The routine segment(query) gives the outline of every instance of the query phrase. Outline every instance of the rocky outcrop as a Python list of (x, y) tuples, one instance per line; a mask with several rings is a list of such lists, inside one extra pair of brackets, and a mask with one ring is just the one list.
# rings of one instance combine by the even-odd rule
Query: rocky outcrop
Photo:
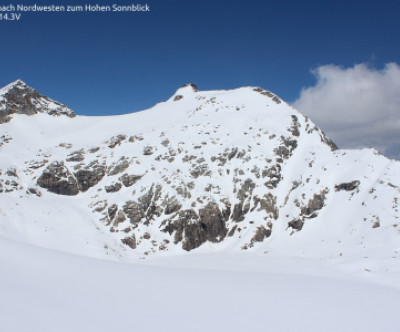
[[(274, 219), (277, 220), (279, 216), (279, 210), (276, 204), (277, 198), (270, 193), (269, 193), (265, 195), (259, 200), (260, 202), (260, 209), (264, 210), (268, 215), (269, 217)], [(255, 198), (256, 201), (259, 198)]]
[(125, 187), (129, 187), (133, 185), (143, 177), (140, 175), (129, 175), (125, 173), (119, 179), (123, 184)]
[(198, 211), (198, 214), (192, 209), (180, 211), (169, 220), (167, 226), (162, 230), (171, 234), (175, 233), (175, 243), (178, 243), (182, 241), (182, 249), (189, 251), (198, 247), (206, 241), (215, 242), (219, 242), (223, 240), (227, 234), (227, 230), (223, 216), (217, 205), (214, 203), (210, 203)]
[(130, 220), (131, 224), (136, 225), (141, 221), (145, 224), (147, 224), (156, 216), (160, 216), (162, 212), (162, 208), (156, 204), (160, 197), (161, 187), (160, 185), (152, 185), (147, 193), (143, 195), (136, 201), (131, 200), (126, 202), (123, 207), (123, 211)]
[(327, 192), (328, 194), (328, 189), (324, 189), (320, 194), (314, 194), (313, 198), (309, 200), (308, 205), (305, 206), (301, 208), (301, 214), (306, 217), (311, 218), (315, 218), (317, 215), (316, 211), (320, 210), (324, 206), (324, 202), (326, 197)]
[(252, 90), (255, 91), (272, 99), (276, 104), (280, 104), (281, 102), (281, 100), (275, 95), (271, 92), (267, 90), (265, 90), (259, 87), (257, 87)]
[(250, 210), (250, 198), (255, 187), (255, 183), (249, 178), (242, 183), (242, 184), (240, 188), (237, 193), (237, 197), (240, 201), (234, 205), (231, 217), (233, 221), (239, 222), (244, 220), (244, 217), (246, 213)]
[(118, 161), (110, 165), (108, 169), (107, 175), (112, 176), (121, 173), (125, 170), (130, 166), (129, 161), (126, 157), (121, 157)]
[(303, 220), (299, 218), (296, 218), (292, 220), (288, 223), (288, 226), (292, 228), (293, 229), (297, 230), (301, 230), (304, 224), (304, 222)]
[(132, 249), (136, 249), (137, 245), (136, 240), (136, 238), (134, 234), (130, 236), (122, 239), (121, 240), (122, 243), (128, 246)]
[(287, 137), (281, 136), (280, 141), (281, 139), (282, 144), (278, 146), (278, 147), (274, 149), (274, 152), (278, 157), (281, 161), (279, 162), (282, 162), (282, 160), (287, 159), (292, 155), (294, 151), (297, 147), (297, 140)]
[(121, 189), (122, 185), (121, 183), (117, 182), (118, 183), (114, 183), (108, 186), (105, 186), (105, 191), (108, 193), (112, 193), (117, 192)]
[(65, 165), (63, 161), (59, 162), (55, 161), (46, 168), (38, 179), (37, 183), (40, 187), (44, 188), (53, 193), (71, 196), (79, 194), (79, 189), (78, 182)]
[(352, 191), (358, 188), (360, 184), (360, 181), (356, 180), (346, 183), (342, 183), (338, 185), (335, 185), (335, 191), (343, 191), (341, 190), (348, 191)]
[(242, 249), (247, 249), (253, 247), (256, 242), (263, 242), (266, 238), (270, 237), (272, 230), (272, 223), (268, 223), (268, 224), (267, 228), (261, 225), (262, 226), (257, 227), (254, 235), (250, 241), (250, 243), (243, 246)]
[[(223, 93), (217, 95), (194, 93), (196, 87), (190, 85), (179, 91), (165, 103), (168, 111), (179, 106), (172, 114), (177, 117), (167, 128), (161, 128), (161, 124), (153, 127), (153, 118), (144, 116), (145, 124), (122, 125), (109, 131), (102, 121), (86, 128), (80, 122), (75, 128), (71, 122), (71, 134), (60, 130), (61, 141), (55, 141), (59, 121), (42, 121), (51, 128), (36, 136), (50, 139), (43, 146), (26, 149), (31, 155), (21, 163), (18, 156), (14, 169), (11, 157), (4, 158), (0, 172), (0, 192), (3, 196), (12, 191), (30, 199), (46, 195), (45, 190), (60, 195), (81, 195), (76, 199), (87, 205), (96, 220), (100, 221), (99, 229), (109, 229), (113, 237), (131, 248), (141, 248), (146, 255), (159, 250), (169, 250), (172, 241), (188, 252), (208, 242), (217, 243), (226, 239), (246, 249), (266, 241), (276, 229), (285, 229), (289, 235), (303, 230), (309, 222), (324, 222), (321, 212), (325, 205), (337, 202), (335, 195), (350, 201), (360, 191), (370, 186), (371, 173), (349, 173), (362, 180), (364, 185), (357, 181), (340, 180), (341, 172), (335, 173), (339, 167), (346, 167), (352, 158), (341, 158), (347, 151), (332, 154), (326, 144), (333, 150), (337, 147), (310, 121), (283, 103), (277, 106), (281, 101), (271, 92), (261, 89), (255, 89), (262, 97), (254, 92), (239, 94), (245, 98), (243, 102), (236, 98), (225, 98)], [(8, 121), (6, 117), (16, 113), (31, 115), (41, 112), (53, 113), (54, 103), (18, 83), (0, 91), (0, 121)], [(369, 194), (375, 192), (375, 186), (383, 185), (398, 195), (400, 185), (385, 172), (385, 176), (375, 182)], [(12, 153), (13, 144), (19, 144), (20, 138), (12, 139), (8, 134), (0, 136), (0, 149), (4, 155)], [(382, 194), (379, 188), (371, 197), (366, 193), (359, 197), (364, 211)], [(93, 136), (86, 142), (79, 142), (72, 136), (84, 129), (84, 135)], [(372, 220), (371, 227), (387, 227), (386, 218), (380, 221)], [(398, 208), (397, 199), (386, 203), (394, 209)], [(245, 101), (248, 95), (257, 99), (255, 103)], [(157, 109), (165, 106), (161, 104), (154, 109), (154, 115), (161, 114)], [(328, 187), (333, 191), (328, 204)], [(331, 168), (332, 159), (337, 164)]]
[(325, 204), (326, 196), (330, 190), (328, 188), (324, 188), (319, 194), (314, 194), (312, 198), (309, 200), (307, 205), (301, 207), (299, 216), (293, 219), (288, 223), (288, 227), (290, 227), (295, 230), (300, 231), (303, 227), (306, 219), (310, 219), (318, 217), (318, 211), (322, 209)]
[(181, 205), (176, 197), (173, 197), (169, 198), (169, 197), (164, 200), (163, 205), (165, 205), (164, 212), (167, 215), (169, 215), (176, 212), (181, 209), (182, 205)]
[(84, 192), (99, 183), (105, 175), (106, 171), (106, 167), (104, 164), (100, 164), (96, 159), (88, 165), (83, 168), (78, 170), (75, 174), (75, 176), (79, 186), (79, 190)]
[(272, 189), (277, 187), (279, 183), (282, 179), (281, 172), (281, 165), (277, 164), (270, 167), (265, 167), (262, 172), (262, 178), (266, 178), (268, 179), (264, 184), (267, 188)]
[(79, 162), (84, 160), (85, 158), (84, 150), (82, 149), (78, 151), (76, 151), (72, 153), (67, 156), (66, 161), (71, 162)]
[(57, 116), (63, 115), (71, 118), (77, 115), (69, 108), (49, 98), (42, 95), (37, 91), (30, 87), (20, 80), (18, 80), (10, 84), (6, 87), (2, 89), (7, 91), (0, 99), (0, 124), (5, 123), (11, 120), (13, 114), (24, 114), (30, 116), (39, 113), (46, 113), (50, 115)]
[(320, 130), (320, 133), (321, 141), (326, 144), (330, 147), (331, 151), (334, 151), (338, 149), (338, 147), (324, 132)]
[(122, 134), (115, 136), (111, 137), (109, 141), (108, 142), (108, 147), (112, 149), (119, 145), (124, 141), (126, 140), (127, 136)]

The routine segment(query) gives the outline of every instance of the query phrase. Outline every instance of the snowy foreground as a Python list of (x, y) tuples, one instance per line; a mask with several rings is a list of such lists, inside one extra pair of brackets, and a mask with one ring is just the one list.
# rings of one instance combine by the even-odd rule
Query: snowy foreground
[(90, 258), (32, 246), (0, 238), (1, 289), (0, 310), (0, 331), (175, 331), (398, 331), (399, 322), (398, 313), (400, 290), (395, 284), (385, 286), (363, 280), (350, 274), (350, 270), (340, 272), (336, 269), (320, 266), (315, 261), (292, 258), (283, 259), (253, 254), (195, 254), (138, 261), (132, 264)]

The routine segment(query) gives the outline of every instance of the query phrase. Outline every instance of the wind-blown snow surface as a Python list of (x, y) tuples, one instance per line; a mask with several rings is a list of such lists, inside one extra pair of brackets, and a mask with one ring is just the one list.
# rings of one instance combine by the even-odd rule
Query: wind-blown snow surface
[[(66, 107), (57, 103), (58, 112), (51, 112), (52, 104), (19, 81), (0, 90), (2, 104), (13, 106), (6, 121), (0, 125), (0, 263), (6, 273), (1, 274), (1, 325), (6, 330), (74, 331), (132, 329), (155, 331), (272, 330), (364, 330), (368, 331), (395, 330), (397, 326), (396, 313), (400, 283), (398, 205), (400, 193), (400, 163), (386, 158), (373, 150), (340, 150), (308, 119), (268, 91), (250, 87), (227, 91), (198, 91), (191, 85), (181, 88), (168, 100), (148, 110), (128, 115), (108, 117), (73, 117)], [(19, 91), (12, 91), (14, 100), (28, 101), (30, 113), (25, 115), (8, 94), (17, 83)], [(34, 104), (46, 111), (34, 112)]]
[(0, 330), (10, 332), (51, 331), (119, 331), (123, 330), (146, 331), (300, 331), (397, 331), (400, 290), (357, 281), (344, 279), (337, 273), (319, 268), (312, 262), (305, 264), (295, 260), (272, 261), (264, 257), (223, 253), (212, 255), (198, 255), (165, 258), (151, 264), (129, 264), (93, 259), (26, 245), (1, 238), (0, 243), (0, 262), (3, 272), (0, 276)]

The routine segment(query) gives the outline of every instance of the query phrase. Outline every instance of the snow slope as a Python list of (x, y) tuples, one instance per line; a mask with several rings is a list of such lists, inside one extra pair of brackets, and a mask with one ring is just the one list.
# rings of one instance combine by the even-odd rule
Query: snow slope
[[(136, 262), (141, 258), (151, 261), (182, 255), (227, 253), (244, 257), (268, 257), (272, 262), (279, 260), (311, 261), (349, 276), (398, 287), (400, 250), (398, 212), (400, 162), (380, 156), (374, 149), (352, 150), (338, 149), (312, 122), (269, 91), (252, 87), (223, 91), (198, 91), (194, 85), (183, 86), (169, 99), (148, 110), (122, 116), (102, 117), (73, 116), (67, 107), (42, 96), (19, 80), (0, 90), (1, 102), (9, 107), (7, 121), (0, 124), (0, 235), (5, 239), (90, 257), (127, 262)], [(39, 106), (37, 113), (32, 111), (34, 104)]]
[(2, 271), (0, 278), (0, 331), (108, 331), (115, 330), (172, 331), (398, 331), (397, 312), (400, 296), (400, 252), (398, 211), (400, 163), (380, 155), (372, 149), (340, 150), (312, 122), (269, 91), (252, 87), (223, 91), (198, 91), (194, 85), (183, 86), (168, 100), (142, 112), (114, 117), (78, 117), (67, 107), (41, 95), (20, 80), (0, 90), (0, 264)]
[[(0, 330), (9, 332), (52, 331), (104, 331), (125, 330), (178, 332), (183, 331), (391, 331), (398, 331), (398, 302), (400, 290), (343, 278), (340, 274), (294, 260), (272, 264), (265, 256), (245, 255), (221, 253), (213, 255), (196, 255), (176, 257), (164, 257), (158, 264), (140, 263), (127, 264), (88, 258), (31, 246), (0, 238), (0, 263), (4, 272), (0, 276)], [(290, 265), (294, 270), (284, 271)]]

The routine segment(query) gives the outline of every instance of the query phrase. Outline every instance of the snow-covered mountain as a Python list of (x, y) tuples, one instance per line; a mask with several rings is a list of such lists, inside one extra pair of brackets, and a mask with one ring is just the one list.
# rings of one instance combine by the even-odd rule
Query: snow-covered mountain
[(195, 85), (189, 84), (179, 89), (170, 99), (144, 111), (120, 116), (95, 117), (77, 116), (67, 107), (42, 95), (19, 80), (0, 89), (0, 234), (5, 237), (36, 245), (94, 257), (124, 259), (175, 254), (194, 250), (198, 252), (225, 251), (253, 251), (259, 253), (282, 254), (347, 262), (355, 258), (379, 258), (383, 271), (398, 257), (400, 233), (398, 206), (400, 193), (400, 163), (386, 158), (373, 149), (341, 150), (311, 121), (271, 92), (256, 87), (248, 87), (224, 91), (198, 91)]

